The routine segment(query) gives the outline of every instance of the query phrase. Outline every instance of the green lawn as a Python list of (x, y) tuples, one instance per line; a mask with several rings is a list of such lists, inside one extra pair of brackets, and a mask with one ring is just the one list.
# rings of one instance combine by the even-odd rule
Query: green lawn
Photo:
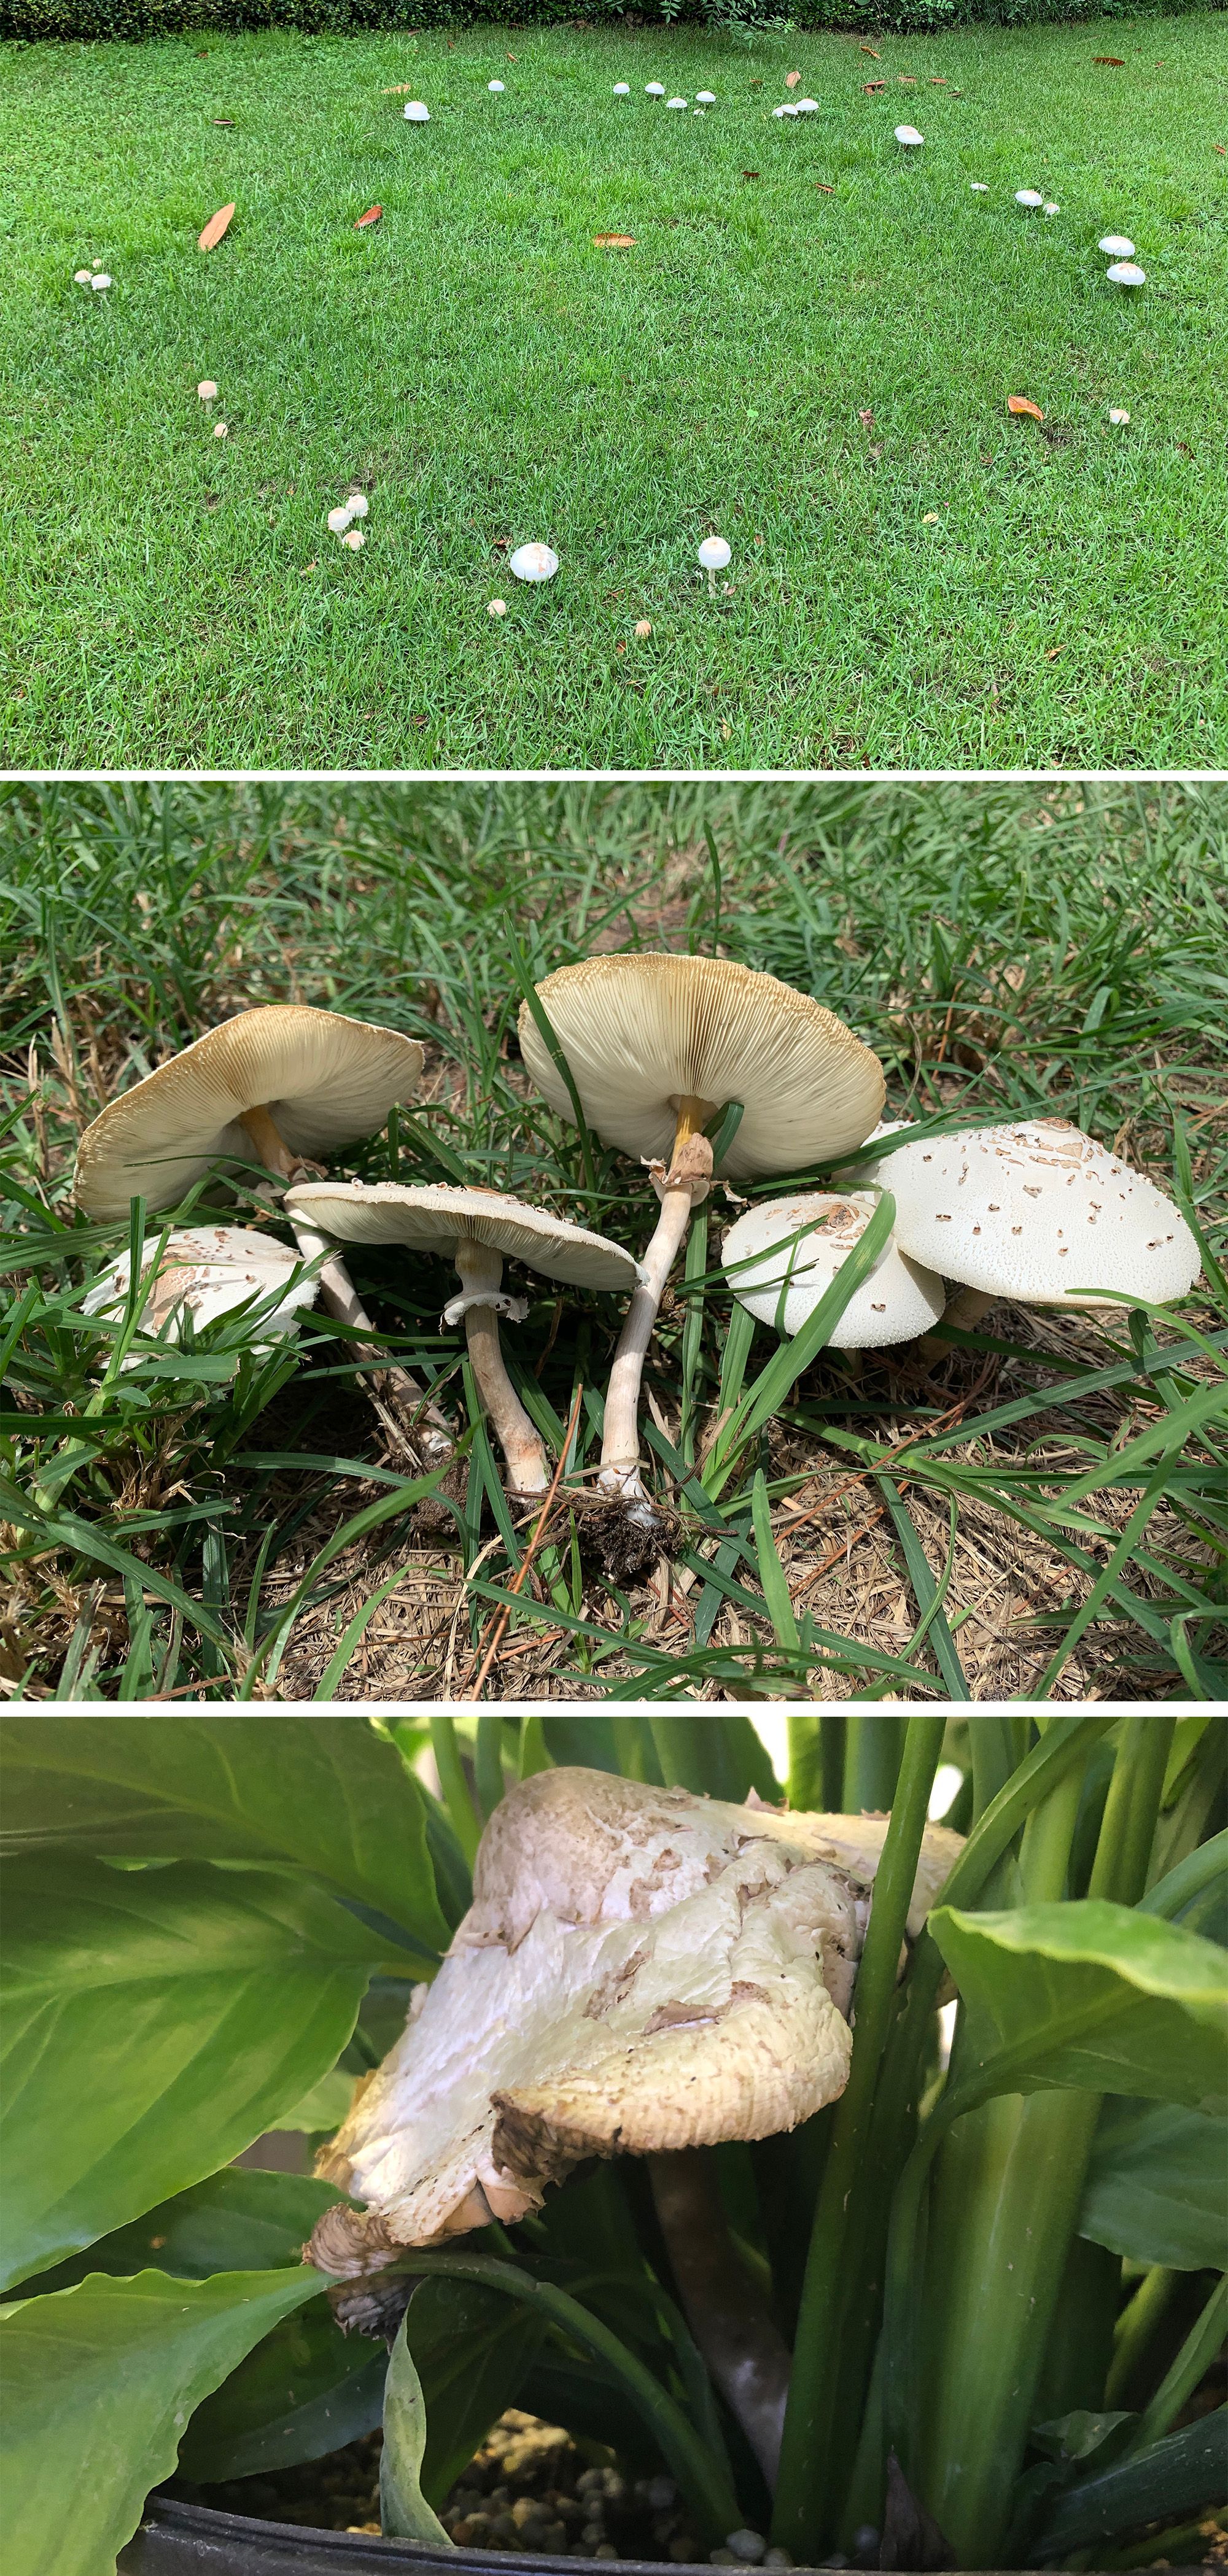
[[(2, 534), (8, 764), (520, 766), (1207, 765), (1228, 760), (1222, 641), (1225, 387), (1222, 338), (1228, 122), (1228, 26), (1207, 15), (880, 41), (876, 61), (851, 36), (775, 36), (747, 46), (693, 32), (476, 29), (349, 39), (277, 34), (7, 50), (0, 148), (12, 171), (1, 346), (10, 465)], [(544, 592), (519, 588), (498, 549), (540, 535), (557, 546), (562, 571)], [(1109, 228), (1134, 238), (1149, 280), (1136, 297), (1107, 287), (1096, 237)], [(365, 551), (346, 554), (323, 521), (356, 477), (371, 495)], [(710, 601), (695, 548), (713, 526), (732, 543), (731, 589)], [(703, 118), (644, 99), (651, 77), (720, 99)], [(769, 115), (795, 66), (820, 113), (788, 123)], [(228, 198), (239, 210), (222, 247), (198, 254), (199, 227)], [(99, 259), (115, 280), (107, 296), (74, 286), (73, 270)], [(218, 380), (223, 442), (194, 393), (200, 377)], [(396, 83), (428, 99), (431, 125), (406, 125)], [(1024, 184), (1059, 201), (1054, 219), (1015, 208)], [(928, 138), (912, 161), (891, 140), (903, 116)], [(1046, 421), (1007, 419), (1009, 393), (1033, 398)], [(592, 246), (608, 230), (637, 236), (625, 254)]]
[[(71, 1200), (75, 1138), (102, 1103), (228, 1013), (290, 996), (397, 1025), (426, 1049), (421, 1091), (396, 1130), (334, 1157), (336, 1171), (504, 1188), (642, 1248), (651, 1218), (643, 1171), (611, 1148), (587, 1185), (575, 1127), (545, 1111), (519, 1052), (510, 918), (536, 975), (599, 947), (720, 948), (834, 1007), (882, 1057), (889, 1117), (1070, 1116), (1186, 1200), (1207, 1232), (1207, 1277), (1164, 1317), (998, 1307), (936, 1358), (917, 1345), (817, 1357), (725, 1477), (710, 1473), (712, 1431), (781, 1347), (765, 1326), (735, 1362), (720, 1234), (741, 1205), (718, 1187), (695, 1221), (654, 1335), (642, 1421), (645, 1460), (671, 1531), (672, 1583), (611, 1576), (588, 1504), (620, 1302), (527, 1279), (531, 1312), (503, 1337), (509, 1367), (556, 1455), (581, 1408), (550, 1537), (517, 1601), (487, 1696), (512, 1700), (938, 1696), (1074, 1701), (1228, 1697), (1228, 1287), (1224, 1020), (1228, 997), (1228, 788), (1119, 783), (510, 784), (52, 785), (0, 790), (0, 986), (11, 994), (0, 1076), (0, 1697), (471, 1698), (501, 1596), (520, 1573), (532, 1514), (511, 1520), (491, 1453), (475, 1433), (442, 1502), (424, 1507), (338, 1328), (313, 1314), (294, 1356), (261, 1359), (250, 1319), (224, 1318), (166, 1370), (157, 1349), (100, 1383), (112, 1346), (81, 1314), (81, 1297), (126, 1238), (123, 1226), (88, 1224)], [(434, 1391), (463, 1438), (472, 1415), (462, 1332), (439, 1321), (454, 1284), (444, 1262), (357, 1247), (353, 1277), (380, 1333)], [(216, 1174), (193, 1212), (281, 1221), (233, 1175)], [(753, 1518), (759, 1468), (796, 1629), (781, 1614), (781, 1576)]]

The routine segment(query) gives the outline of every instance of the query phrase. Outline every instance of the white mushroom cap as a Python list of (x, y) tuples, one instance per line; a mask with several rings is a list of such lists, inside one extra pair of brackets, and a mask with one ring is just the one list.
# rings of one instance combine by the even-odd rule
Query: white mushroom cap
[(899, 125), (894, 129), (896, 141), (907, 149), (923, 145), (924, 138), (913, 125)]
[(1111, 282), (1130, 288), (1137, 288), (1146, 282), (1146, 273), (1139, 265), (1126, 261), (1122, 261), (1110, 266), (1106, 272), (1107, 279)]
[(971, 192), (976, 193), (989, 193), (988, 183), (973, 182), (969, 184)]
[(634, 1290), (641, 1271), (632, 1253), (602, 1235), (496, 1191), (441, 1185), (415, 1188), (396, 1184), (354, 1183), (301, 1183), (286, 1194), (287, 1210), (341, 1240), (374, 1243), (396, 1242), (452, 1258), (459, 1242), (477, 1242), (544, 1275), (575, 1286), (615, 1292)]
[(819, 112), (818, 102), (808, 98), (804, 98), (796, 102), (796, 110), (799, 115), (806, 115)]
[(785, 102), (774, 107), (771, 112), (775, 119), (783, 119), (795, 116), (798, 112), (792, 102)]
[(80, 269), (74, 273), (74, 282), (81, 286), (88, 286), (92, 284), (92, 278), (91, 271), (87, 269)]
[(682, 97), (674, 97), (668, 99), (666, 103), (669, 109), (685, 109), (689, 103), (687, 99)]
[[(851, 2047), (846, 2015), (887, 1820), (743, 1808), (572, 1766), (542, 1773), (510, 1790), (485, 1828), (474, 1869), (474, 1902), (432, 1987), (420, 1990), (404, 2034), (375, 2074), (362, 2078), (348, 2117), (317, 2169), (369, 2205), (366, 2217), (340, 2207), (324, 2213), (308, 2250), (320, 2267), (339, 2276), (388, 2261), (402, 2245), (424, 2245), (540, 2206), (546, 2187), (586, 2156), (665, 2151), (790, 2129), (844, 2089)], [(918, 1931), (961, 1845), (951, 1831), (927, 1829), (909, 1926)]]
[(420, 123), (430, 121), (430, 112), (425, 103), (418, 101), (412, 101), (405, 104), (403, 113), (406, 120)]
[[(319, 1293), (319, 1280), (303, 1276), (303, 1254), (264, 1232), (237, 1226), (209, 1226), (176, 1230), (169, 1237), (142, 1313), (142, 1331), (152, 1339), (169, 1327), (172, 1340), (180, 1339), (185, 1308), (200, 1327), (235, 1309), (275, 1296), (278, 1303), (260, 1318), (260, 1349), (296, 1330), (300, 1312), (313, 1306)], [(108, 1268), (82, 1301), (83, 1312), (93, 1315), (115, 1314), (123, 1310), (131, 1273), (130, 1254), (126, 1249)], [(141, 1354), (133, 1352), (123, 1364), (126, 1370), (140, 1365)], [(147, 1247), (142, 1280), (151, 1262), (156, 1245)]]
[(360, 529), (348, 528), (341, 538), (342, 546), (354, 552), (361, 550), (365, 543), (365, 535)]
[(697, 104), (705, 107), (716, 103), (716, 95), (706, 90), (700, 90), (695, 95)]
[[(720, 1168), (733, 1178), (766, 1174), (846, 1150), (866, 1136), (883, 1101), (883, 1075), (877, 1059), (845, 1025), (806, 994), (732, 960), (639, 951), (593, 957), (556, 971), (536, 988), (569, 1063), (587, 1121), (605, 1141), (638, 1158), (671, 1155), (679, 1101), (698, 1098), (718, 1109), (741, 1100), (744, 1114)], [(570, 1095), (525, 1003), (518, 1022), (519, 1042), (528, 1071), (553, 1108), (570, 1117)]]
[(353, 491), (348, 496), (346, 505), (352, 518), (364, 520), (369, 513), (369, 502), (367, 496), (360, 491)]
[(630, 96), (630, 85), (625, 82), (619, 82), (613, 85), (613, 95), (618, 96)]
[(327, 513), (327, 525), (332, 533), (341, 536), (350, 525), (352, 514), (349, 505), (339, 505)]
[(297, 1003), (257, 1007), (228, 1019), (112, 1101), (79, 1140), (75, 1180), (77, 1202), (97, 1220), (125, 1216), (131, 1196), (141, 1194), (153, 1208), (170, 1205), (221, 1156), (252, 1160), (252, 1140), (239, 1122), (244, 1112), (265, 1107), (291, 1153), (313, 1156), (381, 1129), (395, 1103), (413, 1098), (424, 1061), (420, 1045), (397, 1031)]
[(1036, 190), (1027, 189), (1015, 191), (1015, 202), (1026, 210), (1032, 211), (1041, 207), (1044, 202), (1042, 194)]
[(1187, 1294), (1201, 1270), (1197, 1241), (1178, 1210), (1151, 1181), (1071, 1124), (1057, 1119), (982, 1128), (905, 1144), (879, 1167), (896, 1200), (896, 1238), (912, 1259), (983, 1293), (1035, 1304), (1095, 1307), (1103, 1302), (1086, 1291), (1101, 1290), (1161, 1303)]
[[(852, 1191), (844, 1193), (807, 1193), (755, 1204), (739, 1218), (723, 1240), (722, 1266), (735, 1298), (760, 1320), (791, 1337), (800, 1330), (869, 1224), (878, 1203), (873, 1193)], [(929, 1330), (944, 1312), (945, 1296), (941, 1278), (902, 1255), (893, 1235), (884, 1247), (869, 1279), (856, 1290), (830, 1337), (833, 1348), (863, 1349), (905, 1341)]]
[(559, 558), (549, 545), (539, 542), (530, 542), (517, 549), (509, 558), (509, 568), (515, 577), (525, 582), (534, 583), (548, 581), (558, 572)]
[(1043, 211), (1046, 217), (1054, 217), (1060, 213), (1060, 207), (1056, 202), (1046, 201), (1043, 207)]
[(493, 79), (488, 84), (488, 91), (493, 94), (502, 94), (505, 89), (505, 85), (501, 80)]
[(1133, 259), (1135, 252), (1135, 245), (1128, 237), (1109, 234), (1099, 240), (1098, 247), (1101, 252), (1110, 257), (1121, 259)]
[(645, 95), (652, 97), (663, 97), (666, 95), (664, 85), (658, 82), (651, 82), (645, 86)]
[(198, 398), (205, 403), (211, 403), (218, 395), (218, 386), (216, 382), (207, 379), (199, 382), (197, 386)]
[(729, 543), (720, 536), (712, 535), (703, 540), (698, 549), (698, 561), (705, 570), (714, 571), (725, 568), (731, 560), (731, 549)]
[(96, 291), (104, 291), (110, 288), (113, 282), (111, 276), (104, 271), (100, 271), (91, 277), (90, 282), (92, 289)]
[(1130, 421), (1130, 414), (1127, 408), (1119, 406), (1111, 406), (1108, 410), (1108, 419), (1112, 425), (1128, 425)]

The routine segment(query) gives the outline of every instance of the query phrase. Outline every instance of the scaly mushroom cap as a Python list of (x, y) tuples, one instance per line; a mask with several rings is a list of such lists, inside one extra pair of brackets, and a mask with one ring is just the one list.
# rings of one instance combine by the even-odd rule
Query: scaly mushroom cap
[(77, 1202), (96, 1220), (125, 1216), (131, 1197), (141, 1194), (153, 1209), (173, 1204), (220, 1156), (253, 1160), (252, 1141), (239, 1123), (244, 1112), (266, 1107), (291, 1152), (309, 1157), (379, 1131), (395, 1103), (414, 1097), (424, 1056), (419, 1043), (393, 1030), (301, 1004), (259, 1006), (222, 1023), (110, 1103), (79, 1140), (75, 1180)]
[[(176, 1230), (170, 1235), (142, 1312), (144, 1332), (155, 1337), (170, 1323), (179, 1331), (185, 1307), (200, 1326), (234, 1310), (277, 1294), (278, 1304), (260, 1319), (260, 1333), (274, 1336), (294, 1329), (299, 1311), (313, 1306), (319, 1293), (319, 1280), (303, 1276), (303, 1254), (266, 1233), (241, 1227), (210, 1226)], [(130, 1252), (124, 1251), (108, 1268), (82, 1301), (85, 1314), (105, 1314), (122, 1311), (131, 1273)], [(157, 1245), (148, 1246), (142, 1281)], [(123, 1365), (138, 1365), (134, 1357)]]
[(980, 1292), (1034, 1304), (1096, 1307), (1102, 1301), (1083, 1292), (1102, 1289), (1162, 1303), (1187, 1293), (1200, 1271), (1198, 1243), (1178, 1210), (1150, 1181), (1073, 1125), (1057, 1119), (976, 1129), (905, 1145), (858, 1177), (881, 1181), (896, 1197), (896, 1240), (912, 1259)]
[[(487, 1824), (474, 1867), (474, 1900), (433, 1986), (420, 1988), (405, 2032), (379, 2070), (361, 2079), (348, 2117), (316, 2169), (368, 2205), (365, 2216), (340, 2206), (323, 2214), (309, 2256), (332, 2274), (360, 2273), (410, 2247), (525, 2214), (580, 2159), (755, 2138), (792, 2128), (844, 2089), (852, 2046), (846, 2015), (887, 1818), (791, 1814), (721, 1803), (576, 1766), (539, 1774), (510, 1791)], [(961, 1844), (938, 1827), (928, 1829), (909, 1926), (918, 1930)]]
[(634, 1255), (607, 1238), (498, 1192), (441, 1185), (422, 1187), (354, 1182), (346, 1184), (300, 1184), (287, 1193), (287, 1209), (343, 1241), (398, 1242), (451, 1258), (459, 1241), (474, 1240), (543, 1274), (575, 1286), (612, 1291), (634, 1289), (640, 1274)]
[[(791, 1337), (800, 1330), (869, 1224), (877, 1203), (873, 1193), (849, 1191), (842, 1194), (812, 1193), (757, 1203), (725, 1235), (721, 1258), (726, 1278), (737, 1300), (759, 1319)], [(871, 1276), (854, 1293), (830, 1336), (833, 1348), (863, 1349), (901, 1342), (928, 1331), (945, 1309), (942, 1278), (903, 1256), (893, 1235), (881, 1251)]]
[[(883, 1107), (884, 1079), (877, 1058), (841, 1021), (809, 997), (776, 979), (725, 959), (657, 953), (594, 956), (548, 975), (537, 989), (570, 1067), (587, 1121), (603, 1139), (636, 1158), (670, 1158), (678, 1102), (698, 1097), (720, 1108), (741, 1100), (745, 1113), (720, 1168), (731, 1177), (750, 1177), (803, 1165), (861, 1143)], [(572, 1116), (570, 1095), (525, 1003), (519, 1017), (519, 1040), (528, 1071), (554, 1109)]]

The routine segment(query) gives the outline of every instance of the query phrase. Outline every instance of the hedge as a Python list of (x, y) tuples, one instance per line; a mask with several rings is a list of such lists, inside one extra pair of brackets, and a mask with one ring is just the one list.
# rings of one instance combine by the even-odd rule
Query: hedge
[(1142, 18), (1191, 13), (1206, 0), (680, 0), (665, 0), (631, 11), (618, 0), (587, 0), (586, 16), (576, 20), (573, 0), (486, 0), (479, 7), (464, 0), (0, 0), (0, 36), (25, 40), (144, 40), (161, 35), (215, 33), (278, 27), (333, 34), (475, 23), (643, 26), (683, 20), (735, 31), (790, 24), (800, 29), (939, 31), (976, 22), (1018, 25), (1100, 18)]

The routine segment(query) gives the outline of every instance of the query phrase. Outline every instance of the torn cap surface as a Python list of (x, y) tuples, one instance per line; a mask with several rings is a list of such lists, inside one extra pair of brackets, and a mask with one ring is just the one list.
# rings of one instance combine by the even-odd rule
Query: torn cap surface
[[(351, 2112), (317, 2167), (368, 2207), (326, 2211), (311, 2241), (311, 2257), (331, 2273), (363, 2272), (398, 2252), (537, 2208), (547, 2186), (588, 2155), (645, 2154), (787, 2131), (839, 2094), (846, 2082), (852, 2041), (846, 2016), (886, 1819), (788, 1814), (729, 1805), (570, 1766), (521, 1782), (495, 1810), (478, 1849), (472, 1904), (441, 1970), (385, 2063), (359, 2086)], [(911, 1918), (918, 1926), (960, 1847), (957, 1835), (929, 1828)]]

